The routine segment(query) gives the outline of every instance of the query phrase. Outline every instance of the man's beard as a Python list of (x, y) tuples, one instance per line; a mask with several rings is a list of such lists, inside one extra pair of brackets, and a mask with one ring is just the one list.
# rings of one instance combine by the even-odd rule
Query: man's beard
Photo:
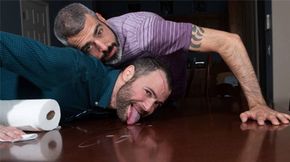
[(131, 91), (132, 83), (134, 82), (130, 81), (126, 83), (119, 89), (119, 90), (116, 97), (116, 102), (117, 114), (120, 119), (124, 122), (127, 120), (127, 112), (129, 105), (131, 105), (133, 101), (131, 99), (133, 95)]
[(114, 47), (118, 48), (117, 49), (117, 52), (113, 54), (113, 55), (110, 59), (105, 61), (106, 64), (112, 65), (117, 64), (121, 61), (122, 53), (121, 47), (120, 47), (118, 43), (114, 43), (110, 46), (109, 46), (107, 51), (104, 51), (104, 55), (106, 56), (110, 54)]

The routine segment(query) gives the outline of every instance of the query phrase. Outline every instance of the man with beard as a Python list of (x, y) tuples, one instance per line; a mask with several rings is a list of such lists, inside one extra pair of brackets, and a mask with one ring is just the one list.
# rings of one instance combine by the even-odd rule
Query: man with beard
[[(38, 96), (41, 98), (51, 98), (57, 100), (61, 108), (62, 119), (67, 117), (78, 116), (90, 110), (105, 109), (115, 109), (119, 118), (128, 124), (134, 124), (142, 117), (150, 114), (166, 100), (171, 92), (171, 80), (169, 74), (166, 69), (161, 63), (154, 59), (148, 58), (140, 59), (127, 66), (121, 71), (105, 66), (96, 58), (87, 55), (78, 50), (71, 48), (60, 48), (47, 46), (37, 41), (1, 31), (0, 36), (0, 63), (1, 67), (24, 77), (33, 83), (43, 91), (43, 96)], [(0, 138), (6, 140), (19, 139), (23, 132), (14, 128), (2, 126), (0, 124)]]
[(83, 5), (78, 3), (73, 3), (60, 10), (55, 19), (54, 30), (56, 36), (63, 44), (75, 47), (99, 59), (108, 64), (117, 66), (131, 60), (141, 57), (148, 56), (161, 58), (168, 61), (170, 68), (173, 81), (172, 95), (174, 100), (184, 95), (186, 84), (186, 52), (189, 51), (210, 52), (210, 51), (219, 53), (221, 57), (233, 72), (239, 81), (248, 103), (249, 110), (240, 114), (241, 122), (245, 122), (249, 119), (257, 120), (259, 125), (264, 125), (265, 121), (269, 120), (272, 124), (276, 125), (289, 123), (290, 117), (288, 114), (280, 113), (268, 107), (263, 97), (253, 68), (243, 43), (238, 35), (222, 31), (206, 28), (199, 27), (190, 23), (181, 23), (165, 20), (161, 17), (153, 13), (147, 12), (135, 12), (126, 14), (106, 20), (99, 14), (94, 12)]

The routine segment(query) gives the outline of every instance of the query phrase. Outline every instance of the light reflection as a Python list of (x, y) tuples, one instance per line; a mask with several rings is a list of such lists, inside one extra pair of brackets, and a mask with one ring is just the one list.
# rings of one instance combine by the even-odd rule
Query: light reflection
[(22, 142), (10, 143), (2, 143), (0, 144), (0, 148), (1, 154), (0, 161), (6, 161), (4, 160), (10, 161), (14, 161), (18, 160), (23, 161), (53, 161), (57, 159), (60, 155), (62, 151), (62, 139), (61, 135), (58, 130), (53, 130), (55, 131), (46, 132), (38, 135), (40, 136), (35, 140)]
[[(128, 161), (132, 162), (136, 161), (137, 162), (147, 162), (151, 161), (162, 162), (170, 162), (172, 157), (172, 147), (169, 143), (166, 138), (161, 136), (154, 128), (154, 126), (150, 125), (141, 125), (136, 124), (131, 126), (125, 126), (117, 130), (108, 131), (104, 134), (100, 134), (92, 138), (88, 139), (84, 141), (79, 144), (79, 148), (97, 147), (96, 149), (100, 148), (107, 149), (109, 144), (114, 151), (116, 158), (119, 162), (128, 162)], [(111, 152), (113, 150), (108, 150)]]
[(128, 140), (124, 140), (124, 142), (120, 142), (120, 138), (123, 133), (116, 135), (112, 137), (113, 146), (118, 160), (121, 162), (131, 161), (142, 162), (156, 161), (157, 162), (170, 162), (172, 157), (172, 147), (167, 140), (163, 138), (154, 130), (154, 126), (150, 125), (146, 126), (136, 126), (132, 125), (134, 126), (129, 126), (123, 130), (127, 136)]
[(240, 127), (242, 131), (248, 131), (247, 139), (246, 140), (244, 146), (241, 151), (236, 161), (239, 162), (255, 162), (257, 161), (264, 142), (265, 140), (266, 135), (270, 134), (274, 134), (278, 132), (276, 131), (280, 131), (289, 126), (290, 125), (277, 125), (279, 126), (272, 125), (268, 125), (260, 126), (255, 122), (249, 122), (247, 123), (242, 123)]

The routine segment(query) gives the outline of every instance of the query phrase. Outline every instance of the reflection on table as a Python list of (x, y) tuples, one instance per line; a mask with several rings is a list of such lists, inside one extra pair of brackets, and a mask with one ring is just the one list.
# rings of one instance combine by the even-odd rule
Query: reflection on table
[[(47, 133), (55, 133), (58, 135), (53, 135), (54, 140), (44, 140), (53, 142), (28, 141), (27, 143), (4, 144), (0, 144), (1, 154), (1, 160), (8, 161), (62, 161), (77, 162), (81, 161), (122, 162), (186, 162), (190, 161), (223, 162), (279, 162), (290, 161), (289, 151), (290, 145), (290, 129), (289, 125), (274, 126), (270, 125), (258, 126), (255, 122), (241, 123), (239, 117), (239, 113), (241, 110), (240, 103), (230, 99), (189, 99), (182, 102), (176, 107), (168, 106), (161, 109), (150, 117), (133, 126), (128, 126), (122, 123), (114, 116), (95, 118), (92, 117), (63, 125), (59, 131)], [(50, 150), (54, 148), (46, 154), (44, 154), (45, 150)], [(34, 144), (39, 147), (31, 149)], [(11, 150), (17, 150), (20, 151), (16, 153)], [(45, 133), (40, 139), (44, 139)], [(19, 153), (25, 151), (29, 153)]]
[(19, 142), (11, 143), (5, 142), (7, 143), (0, 143), (1, 156), (0, 159), (2, 161), (55, 161), (61, 155), (62, 149), (62, 139), (61, 135), (58, 130), (54, 130), (54, 131), (39, 133), (39, 135), (38, 139), (30, 141)]

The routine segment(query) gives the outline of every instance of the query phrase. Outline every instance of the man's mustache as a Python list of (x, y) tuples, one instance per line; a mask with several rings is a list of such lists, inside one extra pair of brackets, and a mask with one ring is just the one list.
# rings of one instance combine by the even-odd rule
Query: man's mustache
[(103, 58), (109, 57), (108, 56), (112, 51), (114, 47), (118, 48), (118, 44), (116, 43), (112, 43), (105, 52), (104, 50), (103, 53), (104, 57)]

